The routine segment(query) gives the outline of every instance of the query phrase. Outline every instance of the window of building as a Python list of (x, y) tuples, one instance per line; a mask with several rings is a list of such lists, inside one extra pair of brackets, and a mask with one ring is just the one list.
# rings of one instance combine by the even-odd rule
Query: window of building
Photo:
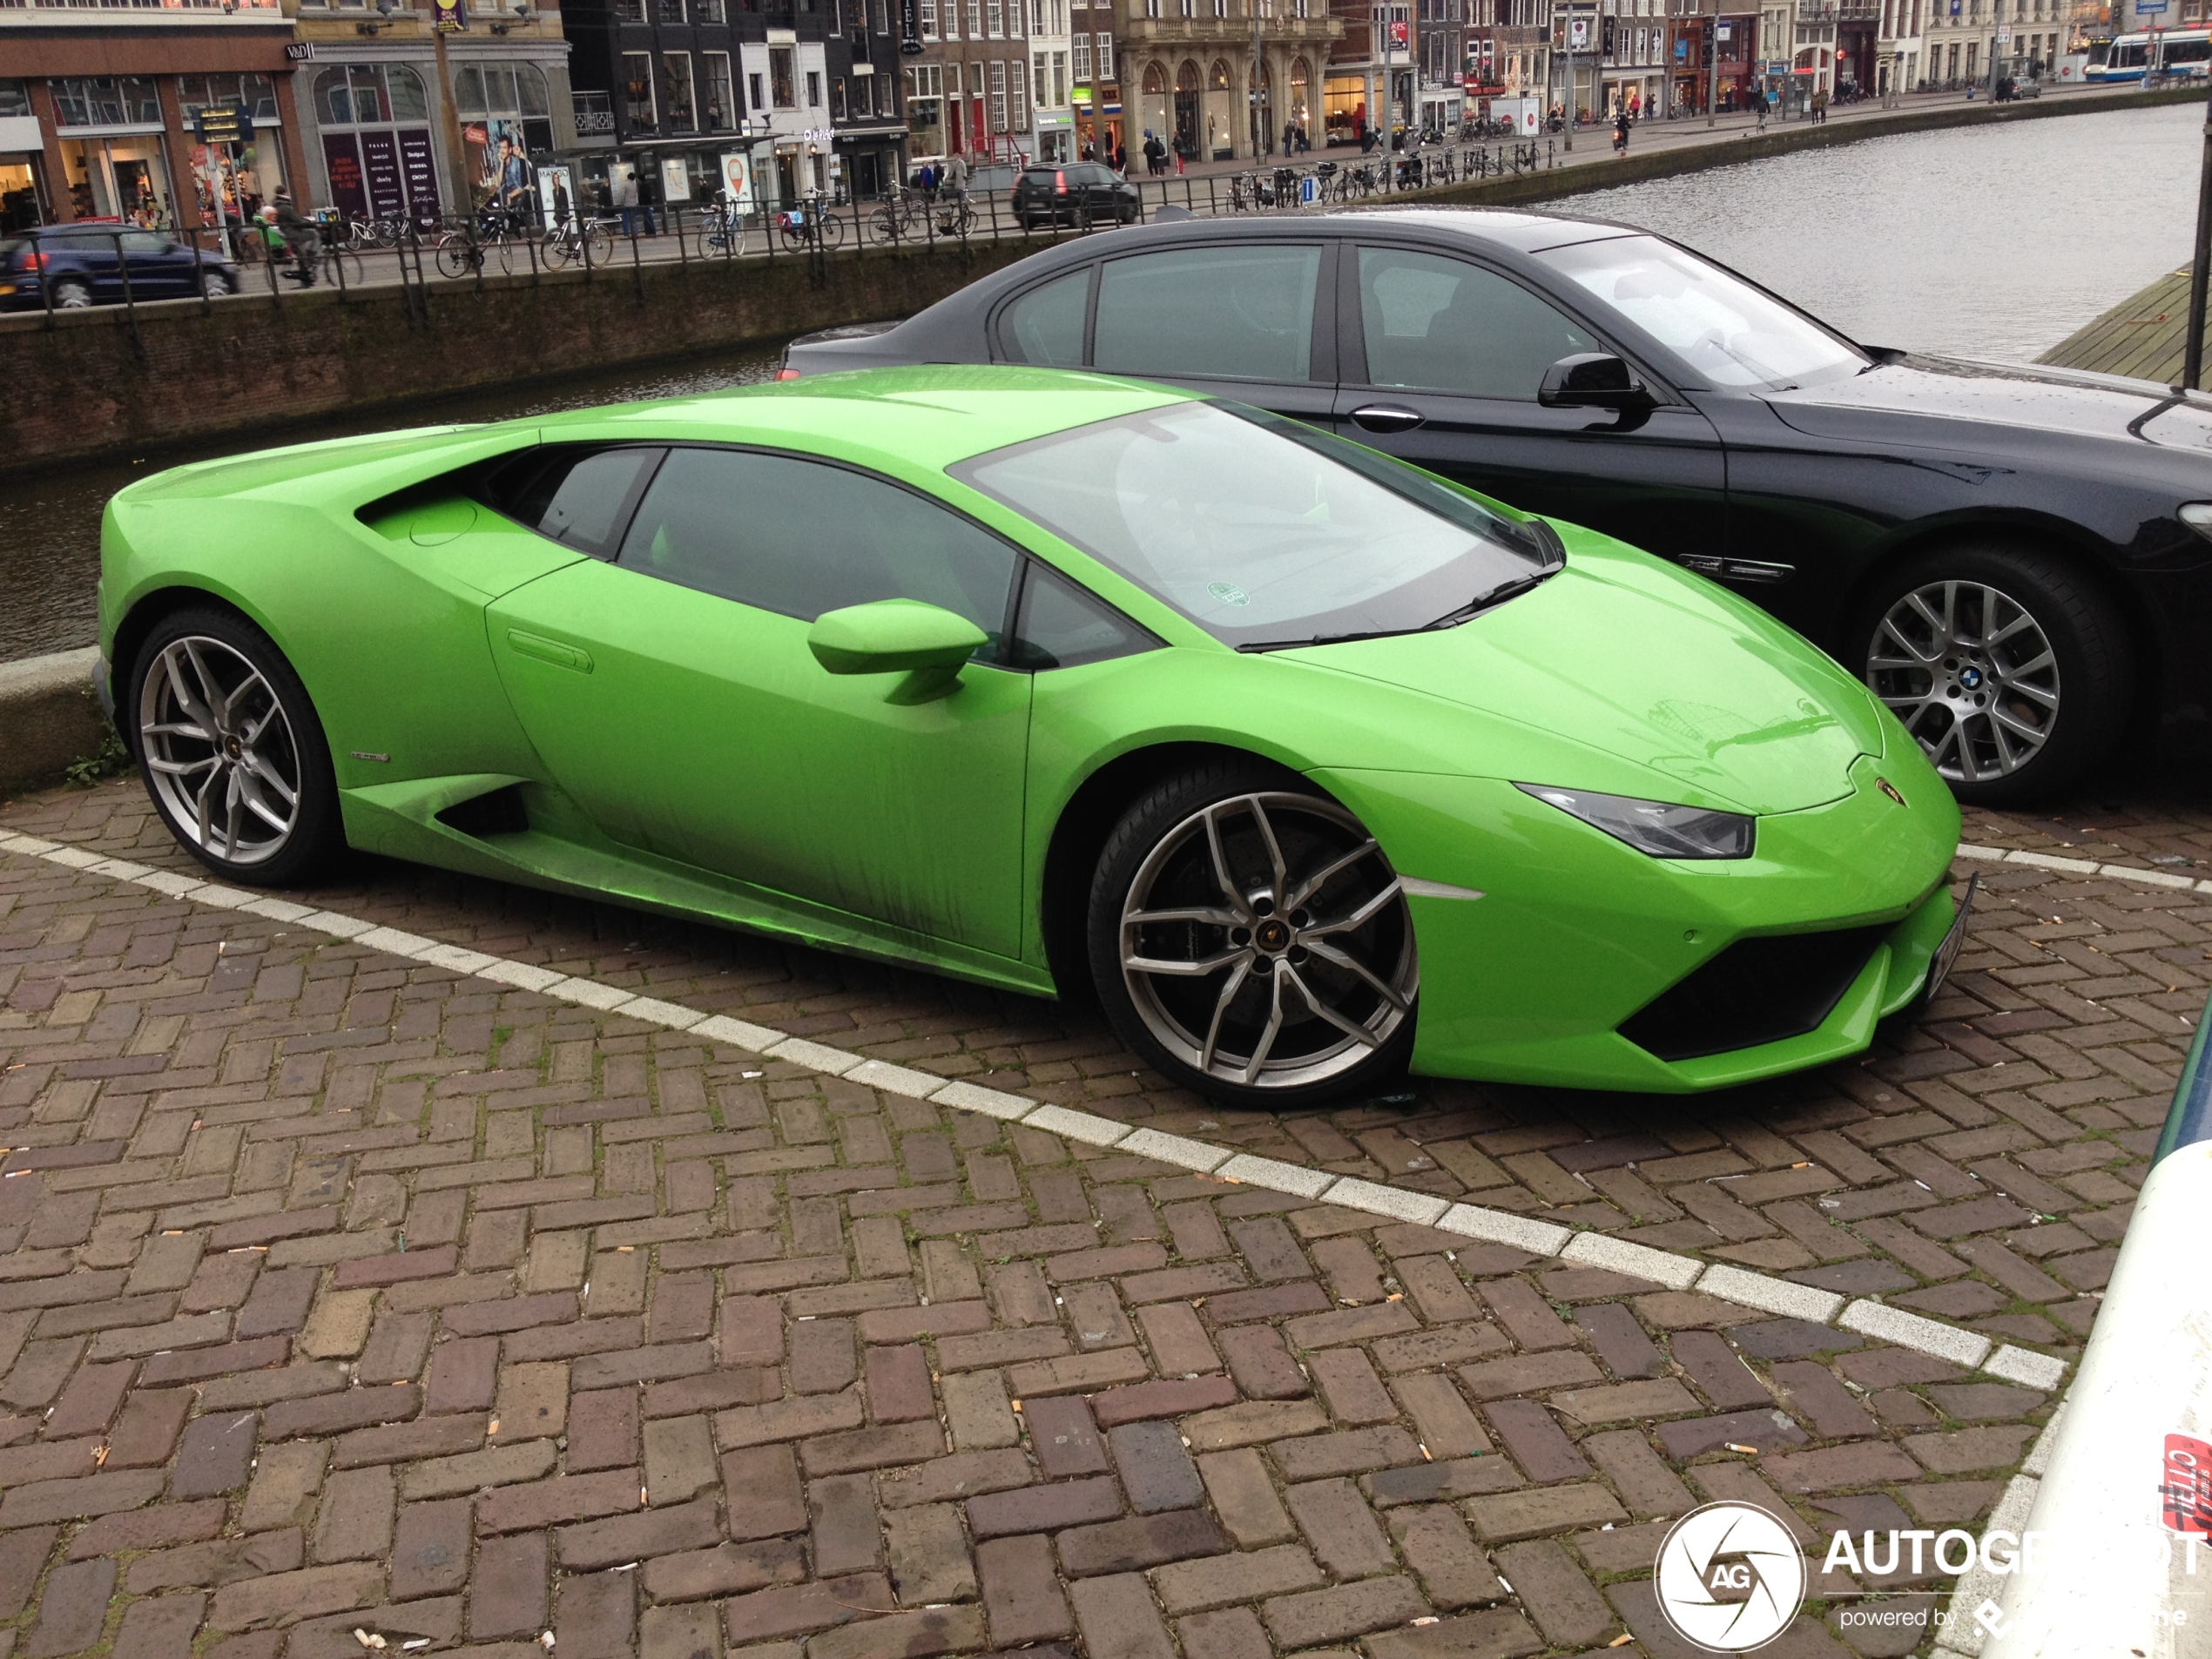
[(1090, 37), (1078, 34), (1073, 40), (1073, 69), (1074, 79), (1078, 85), (1088, 84), (1091, 79)]
[(987, 0), (988, 23), (988, 33), (990, 37), (996, 38), (1002, 37), (1004, 33), (1003, 0)]
[(322, 70), (315, 78), (314, 94), (321, 125), (339, 126), (428, 119), (429, 107), (424, 82), (413, 68), (397, 64), (381, 67), (358, 64)]
[(682, 52), (667, 52), (663, 55), (663, 69), (666, 91), (667, 129), (672, 133), (688, 133), (696, 131), (696, 117), (690, 54)]
[(624, 84), (630, 129), (634, 132), (653, 132), (658, 131), (658, 114), (651, 71), (651, 58), (649, 53), (637, 52), (623, 54)]
[(793, 109), (797, 108), (795, 51), (790, 47), (771, 47), (769, 51), (770, 73), (772, 83), (772, 100), (777, 109)]
[(685, 0), (655, 0), (653, 16), (659, 24), (680, 25), (685, 23)]
[(1048, 103), (1047, 55), (1042, 52), (1036, 52), (1032, 57), (1032, 71), (1035, 101), (1042, 107)]
[(769, 105), (764, 91), (764, 78), (758, 71), (748, 74), (748, 86), (749, 109), (757, 111), (765, 110)]
[(968, 37), (972, 39), (983, 38), (982, 15), (983, 0), (968, 0), (967, 7)]
[(1008, 78), (1008, 115), (1011, 130), (1019, 131), (1026, 128), (1029, 124), (1027, 94), (1027, 78), (1020, 73), (1019, 63), (1017, 59), (1015, 71)]
[(692, 0), (691, 8), (693, 22), (704, 24), (724, 24), (726, 21), (725, 0)]
[(703, 84), (701, 88), (705, 128), (710, 131), (727, 131), (735, 125), (732, 72), (729, 52), (708, 52), (702, 54)]
[(808, 108), (819, 108), (822, 105), (821, 71), (809, 70), (806, 75), (807, 98), (806, 101)]
[(988, 67), (989, 104), (989, 118), (992, 130), (995, 132), (1008, 131), (1007, 78), (1003, 62), (993, 61)]
[(1052, 55), (1052, 105), (1056, 108), (1069, 104), (1068, 54), (1063, 51), (1055, 51)]
[(179, 100), (185, 124), (189, 127), (192, 117), (199, 109), (209, 106), (244, 106), (253, 118), (276, 119), (278, 113), (273, 81), (265, 74), (182, 75), (179, 77)]
[(54, 98), (57, 126), (66, 127), (161, 124), (162, 118), (155, 79), (141, 77), (61, 78), (49, 82)]
[(936, 0), (919, 0), (919, 20), (920, 37), (925, 40), (934, 40), (939, 38), (937, 6)]
[(33, 112), (30, 100), (29, 84), (26, 79), (0, 79), (0, 118), (22, 118), (30, 117)]
[[(1102, 82), (1113, 80), (1115, 76), (1113, 37), (1105, 33), (1096, 36), (1096, 77)], [(1302, 10), (1298, 15), (1305, 16)]]

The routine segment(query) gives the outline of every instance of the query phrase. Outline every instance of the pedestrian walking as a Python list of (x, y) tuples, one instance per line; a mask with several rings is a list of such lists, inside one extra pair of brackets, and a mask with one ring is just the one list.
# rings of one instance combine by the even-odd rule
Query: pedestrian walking
[(628, 239), (635, 234), (637, 223), (637, 186), (634, 171), (617, 178), (612, 188), (612, 205), (618, 214), (623, 235)]
[(955, 198), (963, 197), (968, 185), (970, 174), (968, 164), (961, 154), (955, 152), (947, 159), (939, 183), (941, 190), (948, 191)]
[(1824, 125), (1830, 96), (1824, 87), (1817, 87), (1812, 93), (1811, 102), (1811, 118), (1813, 125)]
[(1762, 132), (1765, 130), (1770, 106), (1768, 94), (1762, 89), (1754, 89), (1750, 94), (1753, 100), (1753, 108), (1757, 129)]

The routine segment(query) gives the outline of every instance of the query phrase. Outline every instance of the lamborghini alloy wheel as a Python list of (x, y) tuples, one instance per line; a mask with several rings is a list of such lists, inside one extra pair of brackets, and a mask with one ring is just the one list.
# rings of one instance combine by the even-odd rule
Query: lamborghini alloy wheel
[(336, 806), (327, 755), (306, 692), (273, 643), (239, 619), (215, 613), (191, 613), (171, 618), (149, 639), (138, 659), (130, 707), (135, 718), (134, 743), (151, 796), (176, 838), (201, 861), (225, 874), (276, 884), (293, 880), (321, 857), (335, 831)]
[(1139, 1049), (1177, 1079), (1224, 1100), (1285, 1103), (1335, 1098), (1380, 1082), (1409, 1049), (1420, 976), (1412, 920), (1397, 876), (1375, 840), (1350, 813), (1329, 799), (1279, 786), (1208, 790), (1202, 777), (1177, 780), (1140, 801), (1108, 845), (1093, 898), (1093, 966), (1109, 1012)]

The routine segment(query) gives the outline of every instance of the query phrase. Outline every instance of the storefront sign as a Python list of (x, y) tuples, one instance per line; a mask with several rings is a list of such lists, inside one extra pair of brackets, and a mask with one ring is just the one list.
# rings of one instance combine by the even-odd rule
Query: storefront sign
[(439, 32), (462, 32), (469, 29), (465, 0), (432, 0), (435, 27)]
[(285, 49), (287, 58), (293, 62), (312, 61), (315, 56), (315, 43), (312, 41), (297, 41), (286, 44)]
[(919, 30), (918, 0), (900, 0), (900, 52), (906, 56), (919, 55), (924, 50)]
[(440, 205), (431, 136), (427, 129), (401, 130), (397, 135), (401, 169), (406, 185), (409, 210), (418, 223), (435, 224), (440, 216)]
[(368, 132), (361, 135), (362, 173), (370, 212), (379, 219), (401, 215), (406, 206), (399, 142), (393, 132)]
[(249, 141), (251, 133), (251, 122), (246, 111), (239, 106), (211, 105), (199, 110), (194, 116), (193, 125), (196, 138), (202, 145), (226, 145)]

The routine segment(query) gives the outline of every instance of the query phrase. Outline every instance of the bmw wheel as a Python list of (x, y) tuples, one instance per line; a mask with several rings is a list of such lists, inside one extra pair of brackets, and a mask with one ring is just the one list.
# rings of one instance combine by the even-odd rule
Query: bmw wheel
[(343, 841), (334, 779), (321, 728), (304, 688), (272, 640), (244, 619), (216, 610), (187, 610), (164, 619), (140, 649), (121, 708), (152, 800), (177, 840), (200, 862), (226, 877), (273, 886), (287, 885), (311, 873)]
[(2074, 783), (2120, 739), (2132, 691), (2125, 627), (2108, 598), (2065, 562), (2040, 552), (1988, 543), (1959, 545), (1929, 553), (1891, 573), (1861, 611), (1855, 631), (1865, 682), (1900, 720), (1962, 802), (2005, 806), (2048, 795)]
[(1093, 977), (1106, 1011), (1123, 1038), (1170, 1079), (1226, 1103), (1272, 1108), (1319, 1103), (1377, 1089), (1402, 1070), (1412, 1047), (1419, 976), (1413, 921), (1397, 877), (1377, 843), (1353, 815), (1287, 772), (1217, 765), (1163, 782), (1132, 806), (1107, 841), (1092, 885), (1088, 936)]

